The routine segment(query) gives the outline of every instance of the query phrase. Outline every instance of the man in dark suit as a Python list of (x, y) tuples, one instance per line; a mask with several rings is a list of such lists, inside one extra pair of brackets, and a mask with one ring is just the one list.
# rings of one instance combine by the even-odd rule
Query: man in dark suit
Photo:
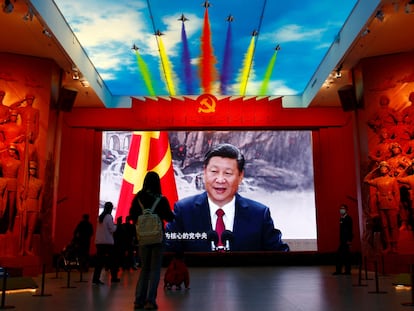
[(214, 147), (206, 154), (203, 162), (204, 174), (205, 192), (201, 194), (179, 200), (174, 206), (175, 220), (167, 225), (166, 231), (169, 238), (168, 244), (169, 250), (182, 251), (208, 252), (217, 249), (224, 249), (228, 247), (232, 251), (289, 251), (288, 245), (282, 242), (280, 230), (276, 229), (270, 214), (269, 208), (258, 202), (240, 196), (237, 192), (244, 175), (244, 157), (238, 148), (229, 144), (221, 144)]
[[(339, 241), (339, 246), (337, 252), (336, 265), (336, 269), (333, 275), (342, 275), (340, 274), (351, 275), (351, 265), (352, 261), (350, 248), (353, 237), (353, 225), (351, 216), (348, 215), (348, 207), (345, 203), (340, 206), (340, 225), (339, 230), (340, 234)], [(342, 272), (342, 267), (345, 267), (345, 273)]]

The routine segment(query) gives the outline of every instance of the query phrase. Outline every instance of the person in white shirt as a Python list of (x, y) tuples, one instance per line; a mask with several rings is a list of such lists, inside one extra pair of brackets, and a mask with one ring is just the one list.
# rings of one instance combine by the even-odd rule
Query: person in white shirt
[(113, 218), (111, 214), (113, 209), (113, 204), (110, 202), (106, 202), (104, 206), (103, 212), (99, 215), (97, 225), (95, 237), (95, 243), (97, 252), (96, 255), (96, 259), (92, 282), (97, 285), (105, 284), (100, 280), (101, 271), (105, 263), (108, 263), (111, 274), (111, 283), (118, 282), (121, 280), (117, 277), (118, 270), (114, 264), (115, 263), (114, 256), (114, 241), (113, 234), (116, 229)]

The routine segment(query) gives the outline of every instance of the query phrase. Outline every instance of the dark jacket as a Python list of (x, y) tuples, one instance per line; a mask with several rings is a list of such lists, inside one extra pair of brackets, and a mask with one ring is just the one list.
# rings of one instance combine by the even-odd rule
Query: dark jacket
[[(138, 216), (142, 214), (142, 210), (138, 202), (138, 198), (144, 207), (145, 208), (151, 208), (157, 196), (148, 192), (139, 191), (135, 196), (132, 201), (129, 213), (129, 215), (134, 224), (137, 222)], [(162, 196), (155, 209), (155, 213), (159, 216), (162, 221), (171, 222), (174, 218), (174, 214), (171, 210), (168, 200), (165, 196)]]
[(352, 241), (353, 237), (353, 225), (351, 215), (350, 217), (347, 213), (346, 215), (340, 218), (340, 244), (347, 244)]
[[(289, 246), (281, 241), (281, 232), (275, 228), (271, 217), (269, 208), (258, 202), (242, 197), (236, 193), (235, 206), (235, 210), (234, 227), (232, 231), (233, 238), (230, 247), (231, 251), (264, 251), (268, 250), (279, 251), (289, 251)], [(212, 227), (209, 207), (208, 203), (207, 192), (183, 199), (176, 202), (174, 210), (175, 216), (175, 220), (167, 225), (166, 229), (167, 233), (173, 233), (174, 236), (177, 233), (207, 233), (212, 231)], [(205, 239), (198, 239), (179, 241), (170, 239), (167, 244), (167, 248), (172, 251), (185, 251), (206, 252), (211, 251), (211, 241)]]

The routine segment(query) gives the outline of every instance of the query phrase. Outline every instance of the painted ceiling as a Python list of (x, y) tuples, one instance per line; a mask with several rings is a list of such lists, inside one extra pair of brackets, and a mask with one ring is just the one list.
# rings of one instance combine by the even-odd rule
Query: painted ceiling
[(207, 93), (218, 95), (292, 95), (301, 94), (350, 14), (357, 0), (313, 0), (291, 1), (261, 0), (214, 0), (210, 1), (188, 0), (90, 0), (86, 1), (54, 0), (110, 91), (114, 96), (193, 95)]

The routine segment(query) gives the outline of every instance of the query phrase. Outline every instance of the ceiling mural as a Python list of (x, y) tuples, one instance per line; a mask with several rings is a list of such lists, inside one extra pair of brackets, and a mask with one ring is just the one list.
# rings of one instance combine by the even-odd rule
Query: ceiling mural
[(200, 1), (196, 0), (144, 0), (128, 1), (92, 0), (86, 1), (54, 0), (57, 5), (113, 95), (151, 96), (158, 95), (194, 95), (207, 93), (217, 95), (294, 95), (301, 94), (339, 32), (355, 4), (356, 0), (321, 1), (229, 0)]

